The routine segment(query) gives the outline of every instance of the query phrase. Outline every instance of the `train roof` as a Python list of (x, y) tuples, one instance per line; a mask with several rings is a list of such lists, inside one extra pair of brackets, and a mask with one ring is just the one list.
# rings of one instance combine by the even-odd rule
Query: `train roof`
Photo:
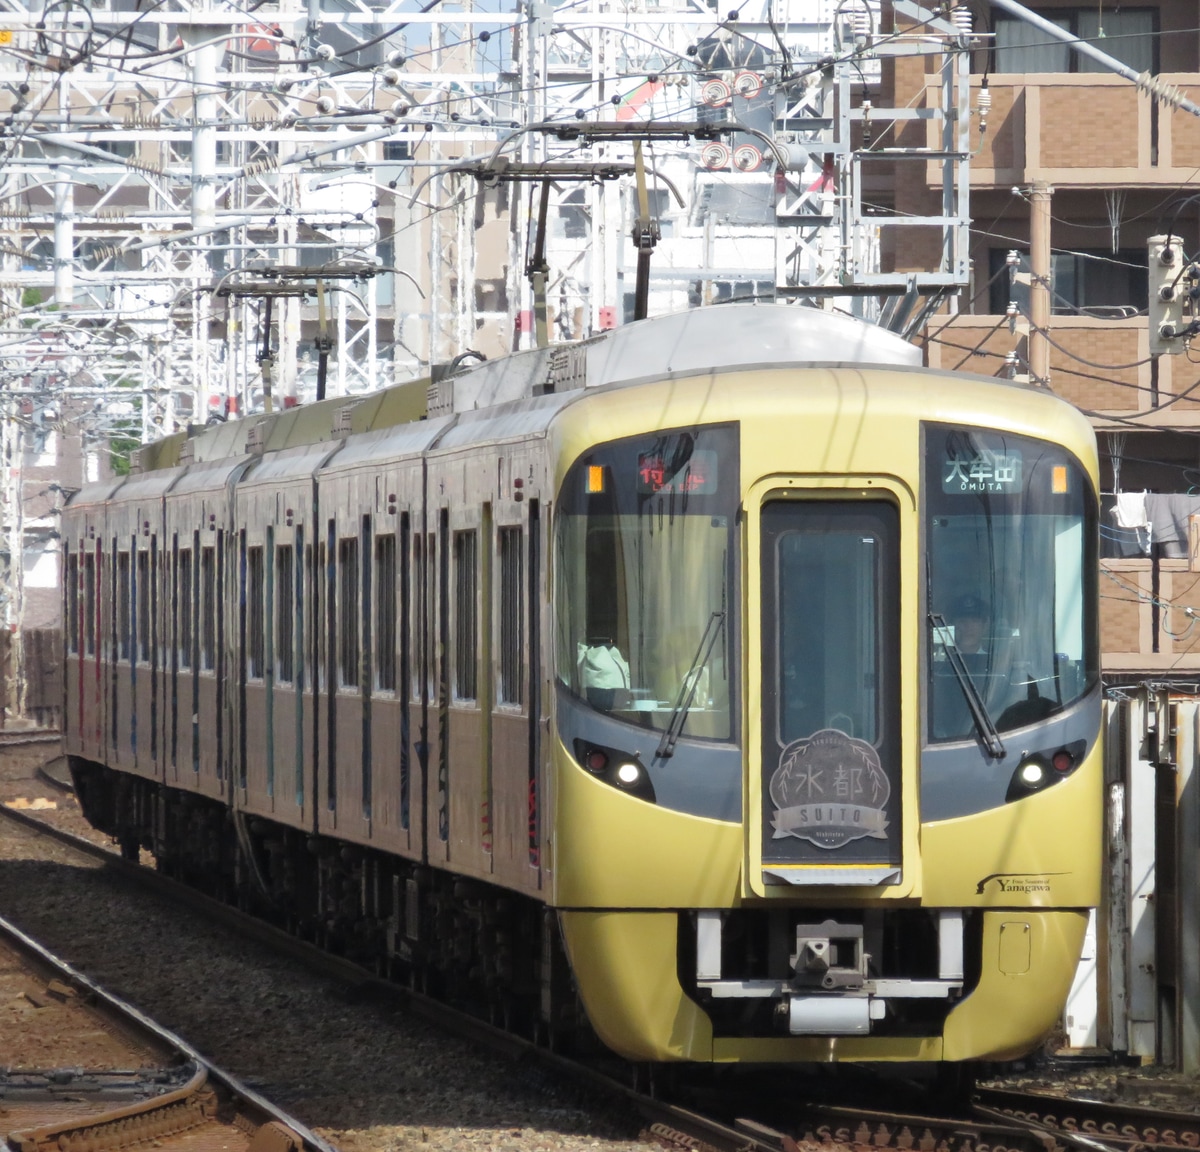
[(351, 434), (379, 432), (431, 418), (480, 412), (517, 401), (533, 402), (516, 408), (537, 423), (538, 397), (709, 372), (836, 363), (911, 368), (921, 367), (922, 351), (893, 333), (843, 314), (778, 303), (732, 303), (634, 322), (579, 342), (520, 352), (495, 360), (461, 366), (452, 371), (436, 369), (431, 377), (405, 382), (365, 396), (344, 396), (270, 414), (261, 414), (167, 438), (135, 452), (134, 469), (144, 471), (265, 453), (336, 440)]

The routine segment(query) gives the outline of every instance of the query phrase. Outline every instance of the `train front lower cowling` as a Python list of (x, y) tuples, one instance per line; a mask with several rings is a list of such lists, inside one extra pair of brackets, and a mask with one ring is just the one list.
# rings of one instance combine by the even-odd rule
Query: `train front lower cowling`
[(783, 306), (733, 306), (632, 324), (584, 345), (527, 352), (423, 386), (414, 419), (412, 385), (356, 402), (334, 401), (203, 432), (135, 476), (84, 489), (64, 515), (67, 745), (86, 815), (133, 853), (146, 847), (163, 867), (385, 969), (545, 1030), (569, 1032), (583, 1013), (605, 1044), (634, 1061), (770, 1062), (999, 1059), (1029, 1051), (1058, 1021), (1099, 888), (1102, 788), (1097, 628), (1096, 447), (1086, 420), (1045, 390), (921, 369), (910, 345), (849, 319)]

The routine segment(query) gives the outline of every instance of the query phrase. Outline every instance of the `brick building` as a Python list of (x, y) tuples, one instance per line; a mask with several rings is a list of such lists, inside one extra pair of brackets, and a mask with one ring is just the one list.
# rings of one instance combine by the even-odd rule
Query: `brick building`
[[(1103, 664), (1109, 681), (1168, 675), (1194, 680), (1200, 669), (1200, 625), (1186, 610), (1200, 607), (1200, 578), (1187, 554), (1187, 516), (1200, 510), (1200, 466), (1200, 341), (1192, 361), (1186, 356), (1149, 357), (1147, 317), (1147, 238), (1174, 228), (1189, 256), (1200, 250), (1200, 200), (1179, 206), (1200, 188), (1200, 118), (1172, 109), (1129, 82), (985, 0), (971, 0), (974, 30), (986, 34), (972, 65), (971, 194), (973, 282), (954, 315), (936, 315), (925, 332), (930, 365), (994, 375), (1029, 372), (1029, 262), (1032, 188), (1037, 181), (1050, 185), (1052, 303), (1049, 386), (1088, 413), (1099, 433), (1103, 485), (1101, 606)], [(1141, 73), (1148, 72), (1200, 100), (1200, 27), (1195, 0), (1153, 0), (1135, 5), (1039, 0), (1035, 11)], [(894, 183), (894, 201), (880, 188), (880, 211), (922, 215), (939, 202), (933, 165), (901, 164)], [(924, 104), (924, 89), (936, 87), (937, 57), (902, 57), (884, 77), (897, 106)], [(936, 263), (936, 236), (921, 227), (883, 230), (903, 235), (884, 257), (896, 269), (920, 269)], [(888, 136), (886, 143), (912, 143), (933, 125), (917, 120)], [(1156, 518), (1157, 531), (1119, 527), (1113, 511), (1118, 490), (1124, 494), (1122, 522)], [(980, 90), (990, 91), (991, 110), (981, 131)]]

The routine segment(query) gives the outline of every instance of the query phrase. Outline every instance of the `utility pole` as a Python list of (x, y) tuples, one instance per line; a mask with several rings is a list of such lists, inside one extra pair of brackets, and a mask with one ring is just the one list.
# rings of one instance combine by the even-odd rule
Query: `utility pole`
[(1043, 181), (1035, 181), (1032, 188), (1030, 225), (1031, 259), (1029, 357), (1030, 372), (1035, 383), (1049, 387), (1050, 373), (1050, 344), (1048, 335), (1052, 312), (1051, 291), (1052, 264), (1050, 231), (1052, 187)]

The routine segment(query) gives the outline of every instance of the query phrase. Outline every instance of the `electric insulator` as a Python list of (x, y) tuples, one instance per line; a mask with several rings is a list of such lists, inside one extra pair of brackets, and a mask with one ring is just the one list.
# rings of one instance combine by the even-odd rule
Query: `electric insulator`
[(854, 39), (856, 48), (863, 49), (869, 45), (871, 34), (871, 14), (867, 9), (855, 10), (852, 14), (852, 22)]
[(335, 111), (336, 105), (333, 99), (328, 96), (322, 96), (317, 99), (315, 107), (317, 112), (322, 115), (330, 115)]
[(972, 14), (969, 7), (960, 4), (951, 11), (952, 19), (955, 26), (961, 36), (968, 37), (972, 34), (973, 26)]

